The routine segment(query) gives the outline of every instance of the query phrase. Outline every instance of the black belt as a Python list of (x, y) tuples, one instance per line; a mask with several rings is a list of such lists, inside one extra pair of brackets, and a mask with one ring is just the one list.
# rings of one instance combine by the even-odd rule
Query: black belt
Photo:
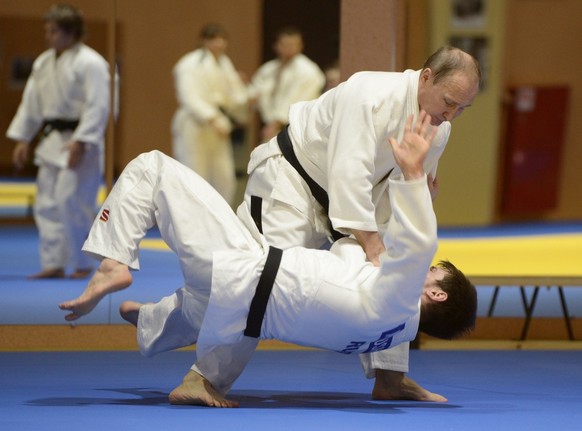
[(270, 295), (281, 260), (283, 251), (274, 247), (270, 247), (263, 271), (259, 279), (254, 296), (251, 303), (247, 320), (247, 325), (243, 335), (250, 337), (259, 338), (262, 324)]
[(42, 132), (45, 137), (49, 135), (53, 130), (62, 131), (74, 131), (79, 124), (79, 120), (50, 119), (52, 120), (45, 120), (42, 128)]
[(296, 156), (288, 132), (288, 125), (277, 135), (277, 141), (282, 153), (285, 158), (296, 170), (307, 184), (309, 187), (313, 196), (322, 207), (328, 219), (328, 228), (334, 240), (337, 240), (346, 236), (333, 229), (331, 221), (329, 218), (329, 200), (327, 192), (309, 176), (301, 165)]

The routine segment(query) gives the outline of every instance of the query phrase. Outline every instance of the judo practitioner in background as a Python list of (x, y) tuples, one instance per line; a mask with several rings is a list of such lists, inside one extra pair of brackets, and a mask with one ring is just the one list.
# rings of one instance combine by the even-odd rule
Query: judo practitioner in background
[(154, 305), (127, 301), (119, 308), (123, 317), (137, 326), (140, 351), (147, 356), (197, 343), (197, 360), (182, 382), (170, 395), (171, 403), (231, 407), (238, 404), (224, 397), (250, 359), (260, 339), (274, 339), (351, 354), (379, 351), (413, 339), (419, 329), (432, 336), (450, 339), (463, 335), (474, 327), (477, 303), (475, 287), (448, 261), (431, 267), (437, 246), (437, 227), (423, 162), (436, 131), (430, 125), (430, 117), (422, 111), (415, 125), (410, 115), (400, 143), (390, 137), (390, 144), (401, 173), (390, 179), (392, 216), (384, 236), (386, 247), (379, 257), (379, 267), (370, 263), (355, 238), (337, 240), (328, 251), (294, 247), (283, 251), (269, 245), (252, 223), (240, 221), (251, 218), (248, 208), (241, 207), (237, 217), (223, 199), (196, 174), (158, 151), (141, 155), (128, 165), (105, 202), (84, 246), (85, 251), (102, 261), (81, 297), (60, 304), (60, 308), (69, 312), (64, 318), (70, 322), (90, 312), (105, 295), (128, 287), (132, 281), (130, 269), (139, 270), (139, 244), (150, 227), (157, 225), (164, 240), (177, 255), (184, 278), (184, 286)]
[(303, 38), (300, 30), (294, 27), (285, 27), (278, 32), (273, 48), (277, 58), (265, 62), (253, 75), (250, 86), (251, 96), (256, 101), (262, 125), (261, 136), (261, 142), (266, 142), (277, 134), (283, 126), (288, 124), (290, 106), (295, 102), (312, 100), (321, 95), (325, 85), (325, 76), (317, 64), (303, 54)]
[(34, 155), (34, 161), (38, 168), (36, 181), (37, 191), (34, 209), (34, 216), (40, 239), (40, 259), (42, 271), (30, 278), (63, 278), (68, 265), (73, 269), (70, 278), (86, 278), (91, 274), (93, 262), (80, 251), (95, 217), (97, 193), (102, 179), (103, 165), (104, 137), (110, 109), (109, 66), (102, 56), (82, 42), (85, 30), (83, 15), (79, 10), (70, 5), (60, 4), (50, 8), (44, 16), (45, 38), (50, 48), (42, 53), (34, 62), (31, 75), (27, 81), (19, 108), (7, 131), (7, 137), (17, 142), (13, 152), (13, 163), (18, 171), (30, 157), (31, 143), (40, 130), (41, 138)]
[(246, 85), (225, 53), (228, 46), (227, 32), (220, 25), (210, 24), (201, 29), (202, 47), (183, 56), (176, 64), (173, 71), (178, 107), (172, 121), (173, 157), (192, 169), (205, 179), (232, 205), (237, 185), (233, 150), (231, 140), (231, 132), (237, 125), (244, 124), (248, 119), (248, 93)]

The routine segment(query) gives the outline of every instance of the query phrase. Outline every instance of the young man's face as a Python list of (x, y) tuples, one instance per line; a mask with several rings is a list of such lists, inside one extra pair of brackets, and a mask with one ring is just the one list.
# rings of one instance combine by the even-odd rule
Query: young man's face
[(429, 286), (433, 286), (437, 284), (435, 282), (443, 280), (446, 275), (447, 275), (447, 271), (441, 267), (437, 266), (431, 266), (427, 274), (425, 281), (425, 287)]
[(298, 54), (302, 52), (303, 48), (303, 44), (301, 36), (297, 35), (281, 35), (275, 44), (274, 49), (278, 57), (282, 61), (287, 61), (291, 59)]
[(435, 84), (433, 74), (431, 69), (425, 69), (421, 72), (421, 76), (419, 84), (418, 97), (419, 108), (424, 110), (431, 115), (431, 125), (438, 126), (445, 121), (451, 121), (457, 117), (463, 112), (465, 108), (469, 107), (477, 94), (479, 89), (478, 84), (462, 72), (457, 72)]
[(219, 36), (204, 40), (204, 45), (214, 56), (218, 57), (222, 55), (226, 52), (228, 46), (228, 42), (226, 38)]
[(438, 286), (437, 281), (443, 280), (448, 273), (446, 270), (439, 266), (431, 266), (426, 276), (423, 288), (423, 292), (421, 296), (421, 302), (424, 303), (432, 301), (435, 302), (439, 302), (446, 301), (448, 295)]
[(47, 21), (44, 26), (45, 32), (45, 39), (49, 47), (53, 48), (59, 53), (71, 47), (75, 42), (73, 35), (65, 32), (58, 26), (56, 22), (52, 21)]

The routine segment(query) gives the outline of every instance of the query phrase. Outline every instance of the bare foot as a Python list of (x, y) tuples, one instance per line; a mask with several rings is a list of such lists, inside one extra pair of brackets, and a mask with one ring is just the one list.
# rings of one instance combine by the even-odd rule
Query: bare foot
[(65, 320), (72, 321), (77, 319), (93, 310), (102, 298), (109, 293), (121, 290), (132, 284), (132, 277), (127, 266), (111, 259), (104, 258), (99, 267), (89, 282), (83, 293), (76, 299), (59, 304), (59, 309), (66, 310), (72, 312), (65, 316)]
[(176, 405), (196, 405), (225, 408), (240, 407), (238, 402), (228, 400), (219, 394), (213, 387), (208, 380), (201, 375), (191, 369), (184, 378), (181, 384), (172, 391), (169, 396), (170, 403)]
[(377, 369), (375, 383), (372, 393), (372, 398), (376, 400), (408, 400), (438, 402), (447, 402), (447, 399), (441, 395), (429, 391), (423, 388), (411, 379), (404, 375), (404, 373), (390, 370), (383, 370)]
[(119, 312), (122, 318), (133, 325), (137, 327), (137, 324), (140, 310), (143, 305), (144, 304), (133, 301), (125, 301), (120, 305)]
[(47, 269), (43, 270), (40, 272), (33, 275), (28, 276), (27, 278), (30, 279), (53, 279), (64, 278), (65, 276), (64, 269), (60, 268), (55, 268), (57, 269)]

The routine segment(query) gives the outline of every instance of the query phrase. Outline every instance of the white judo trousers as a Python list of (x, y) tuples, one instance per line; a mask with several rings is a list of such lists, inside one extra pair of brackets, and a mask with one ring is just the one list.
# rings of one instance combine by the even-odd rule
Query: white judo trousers
[[(100, 151), (94, 146), (88, 146), (79, 166), (72, 169), (64, 168), (49, 164), (43, 164), (39, 166), (36, 182), (37, 194), (34, 209), (34, 217), (39, 233), (39, 251), (42, 269), (66, 268), (69, 263), (73, 269), (93, 268), (94, 262), (80, 250), (85, 241), (95, 215), (97, 194), (101, 181)], [(68, 135), (54, 131), (55, 134)]]
[[(211, 288), (213, 261), (213, 252), (223, 250), (245, 250), (263, 257), (267, 246), (259, 236), (255, 237), (247, 230), (222, 197), (200, 177), (174, 160), (157, 151), (141, 155), (128, 164), (119, 180), (104, 203), (83, 248), (87, 254), (97, 258), (107, 257), (127, 265), (134, 270), (139, 270), (139, 244), (148, 229), (157, 224), (163, 239), (179, 258), (179, 264), (184, 277), (184, 286), (156, 304), (145, 304), (140, 311), (138, 329), (138, 344), (143, 355), (150, 356), (196, 343), (208, 303)], [(229, 346), (215, 349), (205, 362), (198, 357), (197, 370), (214, 384), (217, 390), (225, 394), (247, 363), (256, 347), (257, 339), (245, 337), (232, 351)], [(108, 212), (109, 207), (116, 208), (115, 215)], [(196, 207), (196, 215), (189, 211), (192, 207)], [(193, 231), (202, 231), (204, 235), (198, 235)], [(176, 286), (167, 286), (169, 292)], [(115, 223), (108, 220), (115, 217)]]
[(173, 151), (175, 158), (198, 173), (217, 189), (228, 202), (232, 202), (236, 192), (236, 176), (234, 154), (229, 134), (220, 135), (207, 124), (201, 124), (184, 110), (179, 110), (174, 116), (172, 121)]

